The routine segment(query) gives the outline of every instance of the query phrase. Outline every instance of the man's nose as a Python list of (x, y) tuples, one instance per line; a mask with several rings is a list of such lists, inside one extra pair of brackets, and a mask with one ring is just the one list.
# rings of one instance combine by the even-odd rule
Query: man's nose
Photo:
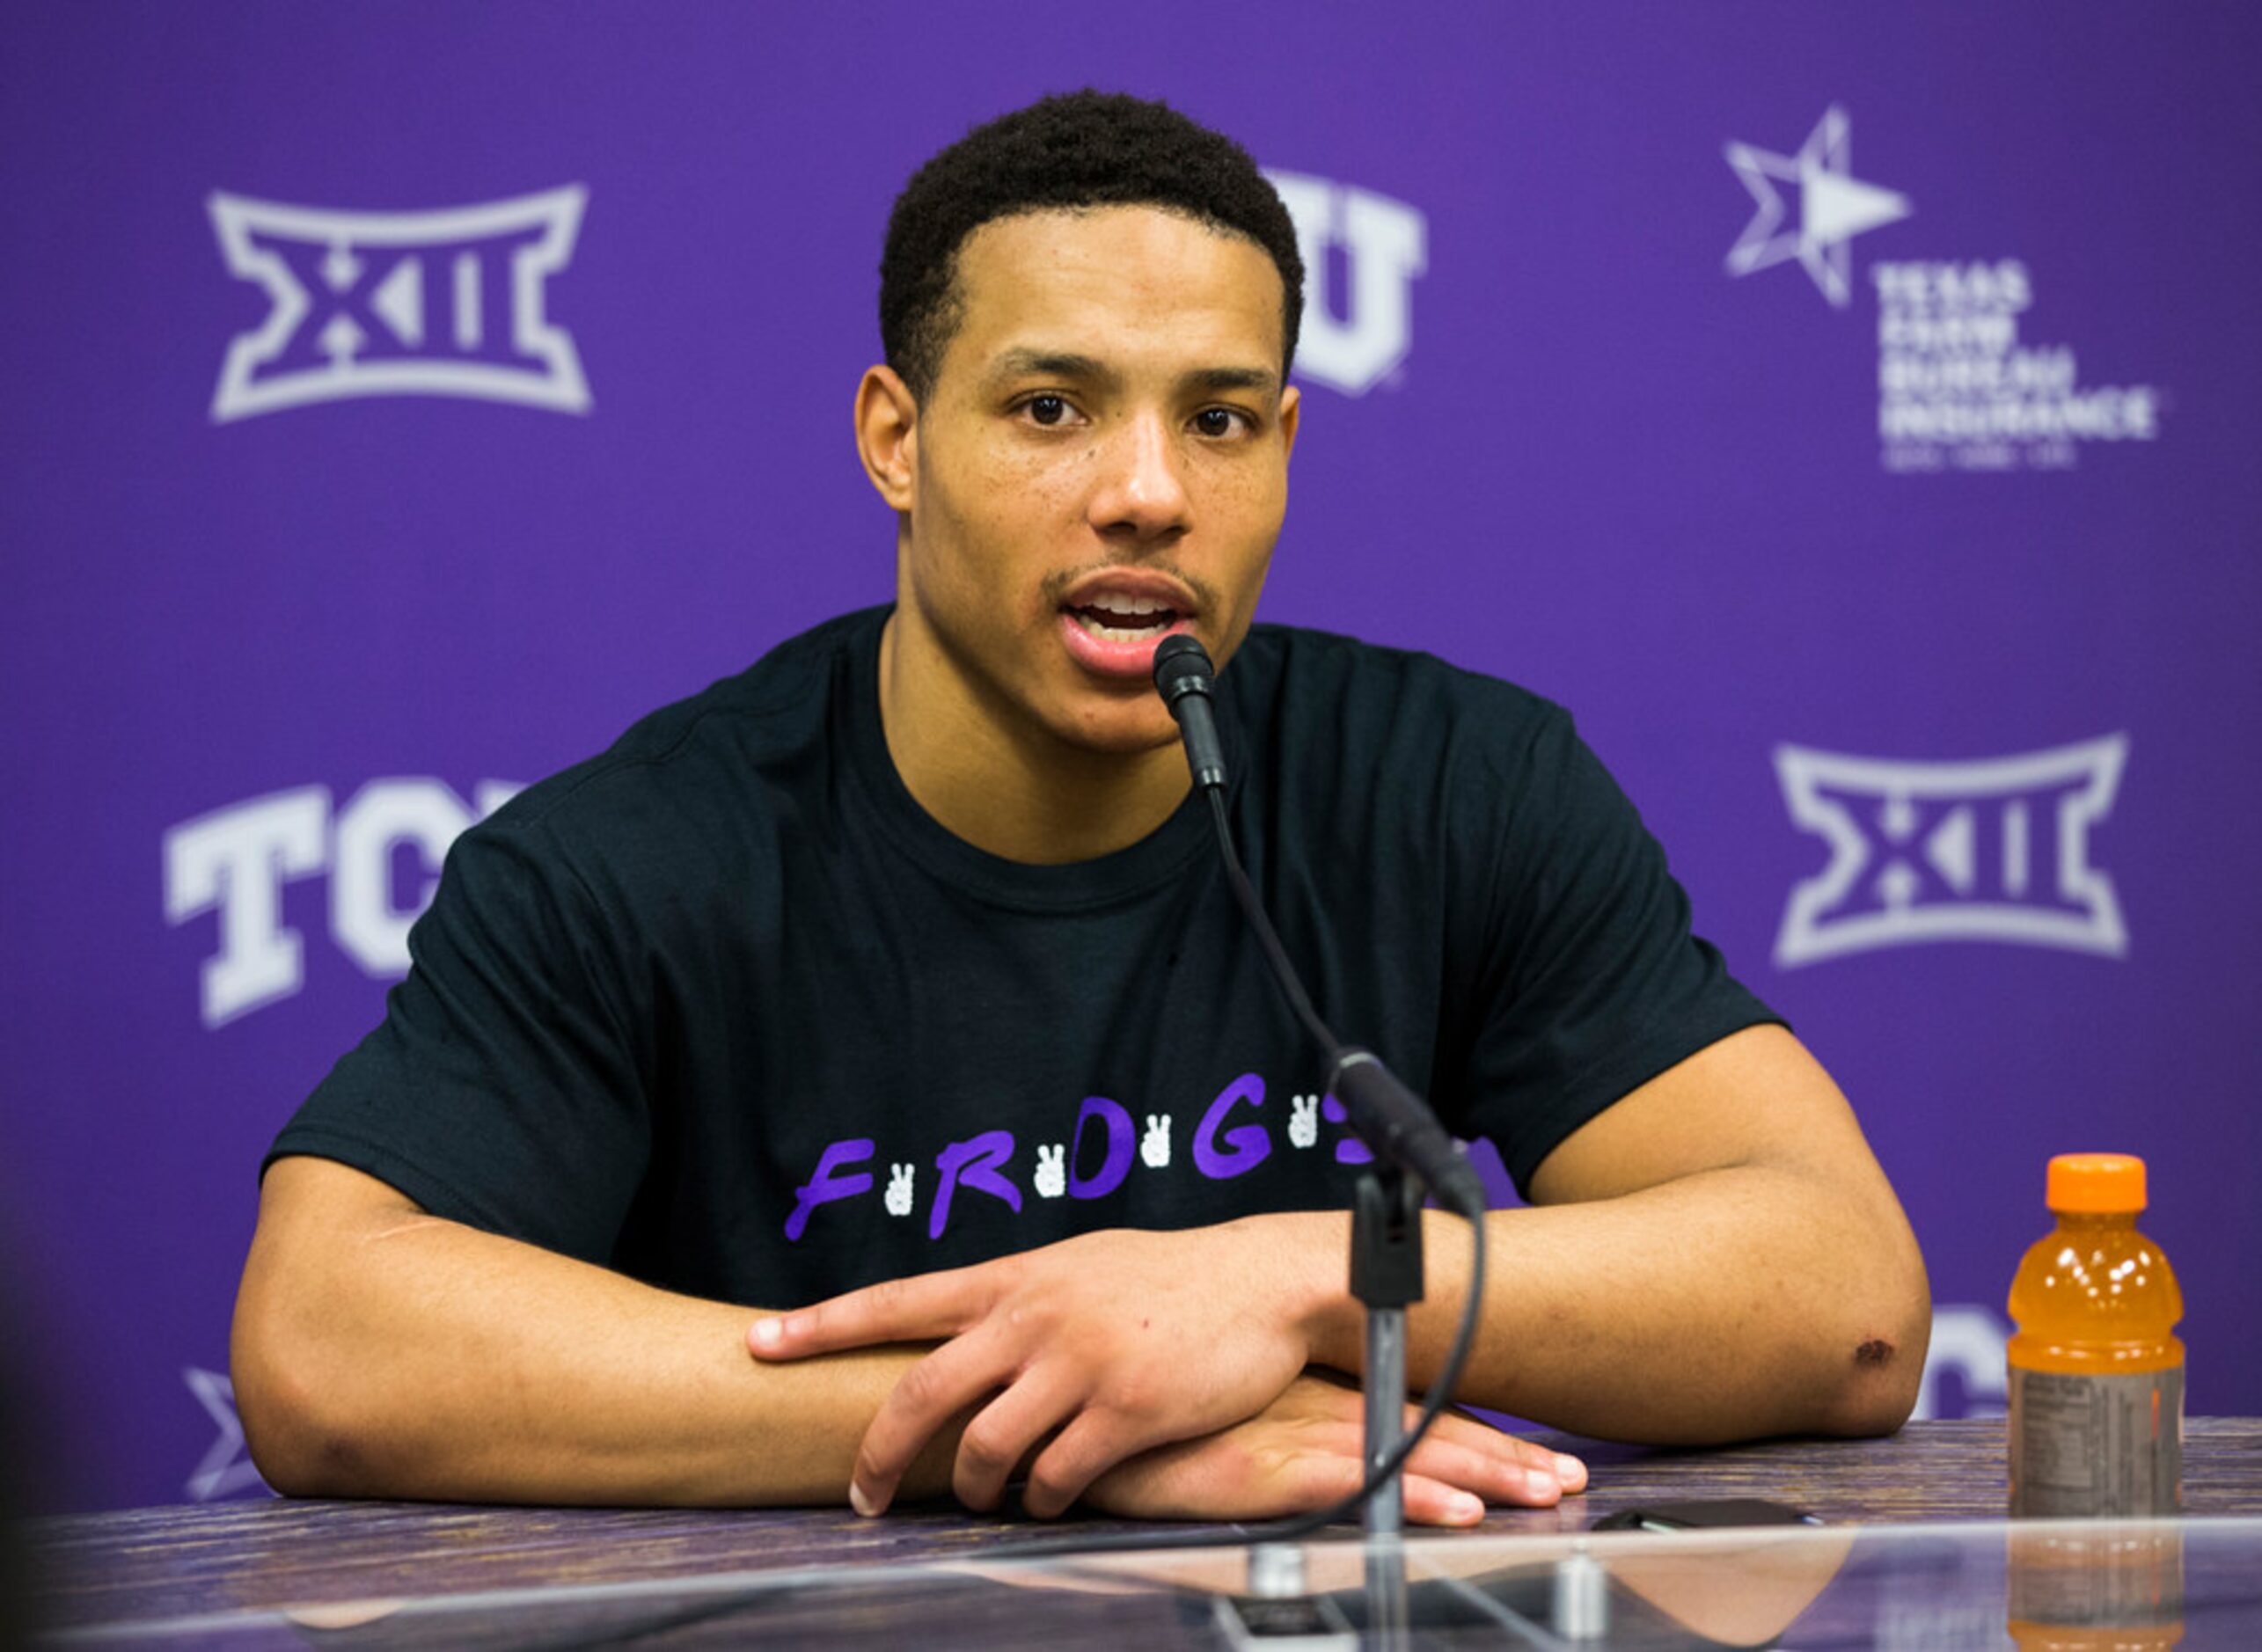
[(1190, 501), (1181, 467), (1183, 458), (1173, 425), (1160, 413), (1138, 414), (1125, 420), (1112, 432), (1101, 454), (1102, 471), (1090, 501), (1093, 527), (1105, 535), (1127, 535), (1143, 540), (1182, 533), (1190, 523)]

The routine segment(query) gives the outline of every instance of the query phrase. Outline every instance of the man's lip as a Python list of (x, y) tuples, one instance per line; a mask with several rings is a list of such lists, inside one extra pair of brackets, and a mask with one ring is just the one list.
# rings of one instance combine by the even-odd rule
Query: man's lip
[(1100, 638), (1088, 630), (1072, 610), (1064, 607), (1059, 616), (1062, 640), (1069, 654), (1079, 665), (1097, 676), (1127, 682), (1152, 681), (1154, 651), (1166, 636), (1190, 632), (1193, 626), (1185, 614), (1177, 615), (1168, 627), (1158, 630), (1134, 641), (1116, 641)]

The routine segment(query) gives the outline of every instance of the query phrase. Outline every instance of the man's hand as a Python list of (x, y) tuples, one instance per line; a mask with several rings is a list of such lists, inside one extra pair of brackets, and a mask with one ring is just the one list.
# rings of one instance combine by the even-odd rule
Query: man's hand
[[(1311, 1512), (1339, 1501), (1358, 1488), (1364, 1473), (1363, 1397), (1357, 1389), (1308, 1373), (1298, 1378), (1261, 1414), (1218, 1433), (1157, 1449), (1112, 1468), (1092, 1484), (1084, 1500), (1094, 1509), (1120, 1517), (1226, 1520), (1266, 1519)], [(1455, 1526), (1481, 1521), (1487, 1503), (1547, 1506), (1585, 1488), (1586, 1473), (1583, 1464), (1449, 1411), (1441, 1415), (1409, 1461), (1402, 1482), (1406, 1517), (1416, 1524)], [(1410, 1431), (1419, 1409), (1409, 1405), (1404, 1423)]]
[(1310, 1359), (1314, 1326), (1335, 1271), (1302, 1260), (1320, 1248), (1285, 1244), (1278, 1228), (1233, 1224), (1172, 1233), (1114, 1229), (973, 1267), (883, 1283), (755, 1324), (747, 1341), (757, 1357), (778, 1361), (897, 1341), (942, 1341), (898, 1381), (862, 1439), (851, 1480), (851, 1504), (867, 1516), (884, 1510), (924, 1443), (955, 1418), (979, 1407), (962, 1433), (952, 1488), (969, 1508), (994, 1509), (1007, 1480), (1035, 1450), (1023, 1503), (1040, 1518), (1059, 1515), (1109, 1468), (1146, 1451), (1226, 1429), (1259, 1414), (1294, 1382)]

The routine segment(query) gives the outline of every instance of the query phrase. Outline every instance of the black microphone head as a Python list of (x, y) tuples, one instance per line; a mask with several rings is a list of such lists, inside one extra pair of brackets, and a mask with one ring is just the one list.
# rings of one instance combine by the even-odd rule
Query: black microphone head
[(1173, 703), (1190, 692), (1208, 696), (1214, 689), (1214, 673), (1212, 661), (1197, 638), (1182, 631), (1164, 638), (1156, 648), (1153, 662), (1153, 675), (1156, 688), (1166, 702)]

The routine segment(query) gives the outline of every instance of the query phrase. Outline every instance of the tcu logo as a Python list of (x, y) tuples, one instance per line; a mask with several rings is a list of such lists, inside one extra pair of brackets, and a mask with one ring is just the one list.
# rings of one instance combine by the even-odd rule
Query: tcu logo
[(1979, 762), (1896, 763), (1783, 746), (1774, 758), (1792, 821), (1829, 843), (1832, 859), (1820, 873), (1793, 889), (1776, 944), (1774, 961), (1785, 968), (1879, 947), (1950, 939), (1987, 939), (2122, 956), (2128, 940), (2110, 875), (2089, 864), (2089, 830), (2112, 809), (2128, 748), (2126, 735), (2112, 735), (2051, 750)]
[[(2006, 1406), (2006, 1355), (2009, 1329), (1987, 1307), (1977, 1304), (1937, 1306), (1933, 1316), (1931, 1334), (1913, 1416), (1921, 1420), (1947, 1415), (2001, 1416)], [(1961, 1404), (1955, 1404), (1944, 1378), (1952, 1372), (1961, 1391)]]
[(576, 185), (519, 198), (453, 209), (406, 213), (356, 213), (282, 205), (216, 192), (207, 204), (229, 271), (265, 289), (274, 305), (265, 323), (231, 342), (211, 408), (216, 423), (342, 398), (416, 394), (476, 398), (572, 413), (587, 412), (590, 399), (573, 338), (545, 318), (545, 282), (571, 260), (587, 192)]
[[(1410, 346), (1410, 282), (1425, 270), (1426, 220), (1416, 208), (1385, 196), (1307, 175), (1268, 170), (1265, 174), (1292, 216), (1306, 273), (1305, 310), (1297, 354), (1296, 372), (1352, 396), (1365, 392), (1403, 360)], [(1351, 292), (1331, 304), (1330, 246), (1342, 248)]]
[[(408, 969), (407, 931), (429, 901), (448, 848), (460, 832), (507, 801), (518, 786), (490, 780), (477, 787), (477, 812), (436, 778), (373, 779), (333, 820), (330, 792), (318, 785), (296, 788), (229, 806), (169, 829), (163, 843), (166, 921), (174, 925), (217, 910), (220, 947), (201, 967), (201, 1020), (212, 1028), (301, 990), (304, 979), (303, 937), (282, 922), (282, 885), (330, 870), (330, 927), (333, 940), (370, 976), (397, 978)], [(397, 851), (414, 850), (428, 876), (409, 899), (396, 898), (393, 871)]]

